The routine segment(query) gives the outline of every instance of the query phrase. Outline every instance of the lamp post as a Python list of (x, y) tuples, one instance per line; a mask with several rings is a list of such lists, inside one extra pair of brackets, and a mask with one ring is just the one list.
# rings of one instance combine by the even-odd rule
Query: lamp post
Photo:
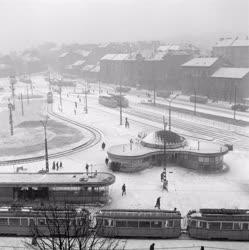
[(48, 153), (47, 138), (47, 127), (48, 117), (46, 117), (45, 121), (40, 121), (44, 129), (44, 137), (45, 141), (44, 139), (45, 151), (45, 163), (46, 171), (49, 172), (49, 168)]
[(168, 109), (169, 111), (169, 131), (171, 131), (171, 104), (174, 99), (178, 96), (180, 95), (178, 94), (177, 94), (169, 100), (167, 100), (169, 103)]
[(196, 102), (197, 104), (196, 99), (196, 89), (194, 89), (194, 114), (196, 117)]
[(12, 137), (14, 133), (13, 126), (13, 115), (12, 117), (13, 104), (11, 104), (10, 101), (8, 105), (9, 111), (9, 117), (10, 131)]
[(120, 93), (119, 98), (120, 112), (120, 125), (122, 125), (122, 119), (123, 121), (122, 116), (122, 105), (121, 96), (122, 98), (121, 91), (122, 93), (121, 88), (121, 84), (120, 82), (119, 89), (120, 90), (119, 93), (120, 91), (119, 95)]
[(87, 84), (86, 82), (85, 89), (85, 113), (87, 114), (88, 113), (88, 109), (87, 98)]
[(237, 99), (236, 101), (237, 97), (237, 92), (236, 94), (237, 90), (237, 87), (235, 83), (234, 90), (234, 111), (233, 118), (235, 122), (236, 120), (236, 103)]

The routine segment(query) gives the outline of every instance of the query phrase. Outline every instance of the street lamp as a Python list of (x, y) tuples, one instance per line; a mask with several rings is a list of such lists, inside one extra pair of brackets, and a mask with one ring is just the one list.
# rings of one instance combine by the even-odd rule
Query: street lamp
[(40, 121), (44, 129), (45, 143), (45, 162), (46, 172), (49, 172), (49, 168), (48, 153), (47, 138), (47, 127), (48, 117), (47, 115), (45, 121)]
[(165, 99), (169, 102), (168, 111), (169, 109), (169, 131), (171, 131), (171, 104), (174, 99), (177, 99), (175, 98), (181, 94), (177, 94), (169, 100)]
[(237, 87), (235, 83), (234, 90), (234, 117), (233, 118), (235, 122), (236, 120), (236, 106), (237, 92), (236, 94), (237, 90)]

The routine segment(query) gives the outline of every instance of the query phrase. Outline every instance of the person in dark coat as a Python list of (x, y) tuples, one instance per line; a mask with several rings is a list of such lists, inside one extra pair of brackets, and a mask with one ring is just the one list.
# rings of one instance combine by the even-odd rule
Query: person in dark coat
[(126, 186), (127, 185), (123, 184), (122, 189), (122, 196), (125, 195), (126, 195)]
[(155, 243), (152, 243), (150, 246), (150, 250), (154, 250), (155, 249), (154, 246), (155, 248)]
[(56, 169), (58, 172), (59, 166), (59, 162), (56, 162)]
[(156, 203), (155, 208), (161, 209), (160, 208), (160, 201), (161, 197), (158, 197)]
[(105, 158), (105, 164), (108, 165), (109, 159), (107, 158)]
[(87, 174), (88, 176), (89, 166), (87, 162), (86, 165), (87, 166), (85, 166)]
[(53, 162), (52, 168), (54, 171), (56, 167), (55, 162), (54, 160)]
[(105, 144), (103, 141), (102, 146), (102, 150), (104, 150), (106, 145)]
[(62, 163), (61, 161), (59, 167), (62, 168)]

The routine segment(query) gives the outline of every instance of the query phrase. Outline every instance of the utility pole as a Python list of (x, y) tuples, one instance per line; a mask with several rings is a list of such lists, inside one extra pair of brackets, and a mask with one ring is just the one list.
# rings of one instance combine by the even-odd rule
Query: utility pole
[(153, 104), (156, 105), (156, 87), (154, 83), (153, 96), (154, 96), (153, 100)]
[(88, 110), (87, 97), (87, 83), (85, 86), (85, 113), (88, 114)]
[(60, 86), (59, 93), (60, 97), (60, 101), (61, 111), (63, 110), (62, 103), (62, 88)]
[(44, 142), (45, 146), (45, 167), (47, 168), (45, 168), (48, 173), (49, 171), (49, 165), (48, 156), (48, 152), (47, 137), (47, 126), (48, 118), (47, 116), (45, 121), (40, 121), (42, 125), (44, 128), (44, 134), (45, 138)]
[(171, 131), (171, 101), (173, 100), (169, 101), (169, 131)]
[(194, 114), (196, 117), (196, 89), (194, 89), (194, 97), (195, 95), (194, 102)]
[(236, 103), (237, 99), (236, 101), (237, 97), (236, 98), (237, 94), (236, 92), (237, 92), (236, 84), (235, 83), (234, 90), (234, 117), (233, 117), (235, 122), (236, 118)]
[(21, 102), (22, 116), (24, 116), (24, 112), (23, 99), (22, 92), (20, 98)]
[(122, 125), (122, 105), (121, 96), (122, 98), (121, 91), (121, 82), (119, 87), (120, 91), (119, 101), (120, 109), (120, 125)]
[(27, 88), (27, 102), (29, 105), (29, 94), (28, 85)]
[(98, 85), (99, 89), (99, 96), (101, 94), (100, 83), (100, 79), (99, 81), (99, 87)]
[(9, 110), (9, 117), (10, 131), (12, 137), (14, 133), (13, 128), (13, 118), (12, 113), (13, 105), (9, 102), (8, 106)]
[(32, 98), (33, 96), (33, 83), (31, 79), (31, 86), (30, 84), (31, 90)]
[(10, 86), (12, 94), (13, 103), (12, 108), (12, 110), (15, 110), (15, 90), (14, 85), (16, 81), (15, 77), (13, 76), (14, 77), (10, 77), (10, 85), (12, 86)]

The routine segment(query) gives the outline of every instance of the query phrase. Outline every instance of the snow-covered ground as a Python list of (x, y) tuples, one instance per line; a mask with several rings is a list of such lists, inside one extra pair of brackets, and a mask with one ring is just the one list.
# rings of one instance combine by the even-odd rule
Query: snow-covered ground
[[(156, 167), (136, 173), (115, 173), (116, 181), (110, 188), (112, 198), (112, 202), (106, 206), (109, 208), (153, 208), (157, 197), (161, 196), (161, 205), (162, 209), (169, 209), (178, 208), (184, 217), (189, 209), (204, 207), (231, 208), (249, 208), (249, 155), (247, 151), (235, 151), (228, 153), (225, 157), (225, 162), (229, 167), (229, 171), (221, 174), (205, 174), (171, 165), (167, 166), (169, 185), (169, 192), (163, 191), (160, 180), (160, 174), (163, 167)], [(124, 127), (119, 125), (119, 112), (99, 105), (97, 99), (98, 94), (88, 97), (88, 115), (84, 111), (84, 97), (80, 104), (76, 95), (70, 94), (68, 98), (65, 92), (63, 95), (63, 112), (58, 111), (58, 102), (59, 98), (55, 95), (54, 111), (81, 123), (90, 125), (99, 129), (102, 133), (103, 139), (108, 147), (117, 144), (128, 143), (131, 138), (135, 138), (140, 131), (148, 131), (162, 128), (162, 123), (155, 121), (150, 122), (146, 119), (133, 117), (130, 121), (130, 130)], [(88, 150), (58, 159), (63, 162), (64, 168), (60, 171), (85, 171), (85, 163), (93, 164), (93, 170), (110, 172), (104, 162), (106, 155), (106, 151), (101, 149), (100, 143)], [(223, 249), (249, 249), (249, 244), (241, 242), (215, 242), (180, 239), (182, 240), (155, 240), (157, 249), (164, 247), (170, 249), (181, 246), (188, 247), (204, 245), (215, 247), (223, 247)], [(128, 240), (127, 245), (127, 249), (148, 249), (152, 241), (150, 240)], [(28, 171), (36, 171), (41, 169), (45, 164), (44, 162), (28, 163), (27, 165)], [(121, 187), (125, 183), (128, 191), (126, 196), (121, 196)], [(13, 166), (2, 166), (1, 171), (13, 171)], [(6, 244), (13, 245), (14, 240), (0, 238)], [(76, 116), (74, 113), (74, 101), (78, 102), (78, 106)], [(42, 80), (37, 77), (35, 81), (43, 86)], [(21, 239), (15, 239), (18, 245), (20, 243)], [(38, 90), (46, 93), (46, 88)]]

